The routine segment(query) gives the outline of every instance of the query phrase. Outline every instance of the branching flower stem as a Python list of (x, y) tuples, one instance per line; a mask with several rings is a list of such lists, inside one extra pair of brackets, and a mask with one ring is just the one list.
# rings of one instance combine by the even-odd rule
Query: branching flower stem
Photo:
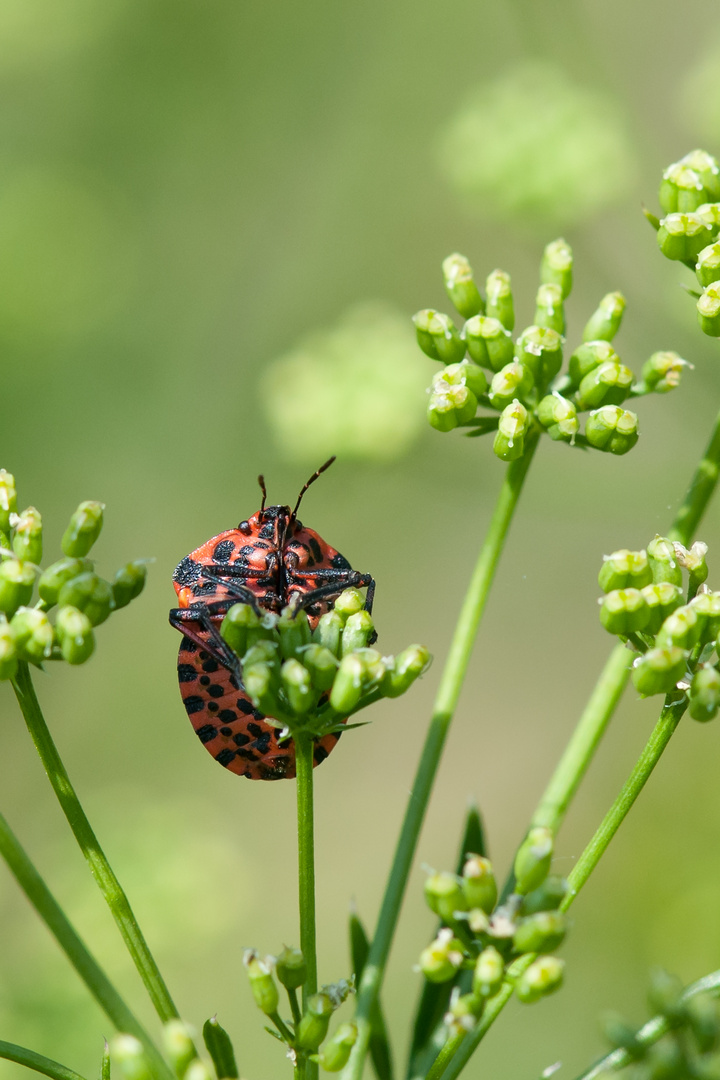
[(130, 955), (140, 975), (158, 1015), (163, 1022), (178, 1017), (178, 1012), (141, 931), (126, 895), (109, 863), (85, 814), (47, 726), (36, 695), (27, 663), (21, 661), (12, 684), (25, 721), (57, 798), (96, 881), (110, 909)]
[(343, 1080), (360, 1080), (370, 1037), (370, 1017), (379, 992), (417, 843), (448, 731), (455, 710), (493, 578), (525, 479), (537, 445), (538, 436), (535, 432), (527, 438), (525, 455), (509, 466), (463, 603), (440, 682), (428, 731), (408, 803), (375, 933), (359, 987), (356, 1015), (358, 1039), (343, 1074)]

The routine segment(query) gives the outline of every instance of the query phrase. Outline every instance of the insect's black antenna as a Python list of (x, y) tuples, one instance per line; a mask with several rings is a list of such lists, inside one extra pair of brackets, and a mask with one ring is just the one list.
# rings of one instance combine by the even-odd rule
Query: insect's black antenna
[(266, 485), (265, 484), (264, 476), (261, 473), (258, 477), (258, 481), (262, 494), (263, 498), (262, 499), (261, 512), (264, 511), (267, 497)]
[(330, 458), (310, 477), (301, 490), (291, 516), (291, 520), (296, 518), (297, 512), (303, 497), (308, 488), (318, 479), (320, 475), (330, 467), (336, 459), (335, 454)]

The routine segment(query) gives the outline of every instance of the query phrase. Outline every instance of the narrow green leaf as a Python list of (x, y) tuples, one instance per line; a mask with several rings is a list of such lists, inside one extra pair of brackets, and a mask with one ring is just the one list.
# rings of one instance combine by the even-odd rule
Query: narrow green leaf
[(80, 1075), (67, 1067), (26, 1048), (4, 1041), (0, 1041), (0, 1058), (18, 1063), (28, 1068), (57, 1080), (84, 1080)]
[(218, 1080), (237, 1080), (239, 1074), (233, 1047), (229, 1035), (218, 1022), (215, 1016), (206, 1021), (203, 1027), (203, 1038), (208, 1052), (213, 1062)]
[[(387, 1028), (379, 1001), (372, 1011), (370, 1018), (370, 1028), (369, 1049), (373, 1068), (379, 1080), (392, 1080), (394, 1075), (392, 1057)], [(356, 982), (358, 986), (369, 952), (369, 942), (364, 928), (356, 912), (351, 910), (349, 926), (351, 961)]]
[(100, 1080), (111, 1080), (110, 1061), (110, 1053), (108, 1041), (105, 1039), (104, 1044), (103, 1055), (101, 1065), (101, 1069)]

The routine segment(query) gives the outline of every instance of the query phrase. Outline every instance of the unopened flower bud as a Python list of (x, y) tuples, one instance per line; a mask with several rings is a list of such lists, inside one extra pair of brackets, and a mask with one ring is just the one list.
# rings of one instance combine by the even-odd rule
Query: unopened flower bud
[(472, 359), (479, 365), (498, 371), (512, 360), (514, 349), (510, 332), (502, 324), (498, 319), (482, 316), (476, 316), (468, 320), (464, 328), (464, 333), (468, 351)]
[(454, 306), (463, 318), (467, 319), (480, 313), (484, 315), (484, 304), (474, 279), (472, 269), (465, 256), (456, 253), (447, 257), (443, 262), (442, 267), (445, 289)]
[(465, 353), (465, 343), (460, 337), (451, 319), (446, 315), (431, 309), (426, 309), (416, 313), (413, 317), (418, 343), (423, 351), (432, 358), (447, 364), (458, 362), (462, 359)]
[(483, 1001), (471, 992), (451, 999), (450, 1008), (443, 1018), (451, 1037), (469, 1032), (474, 1026), (483, 1008)]
[(346, 656), (352, 652), (366, 647), (374, 632), (374, 625), (371, 614), (366, 610), (362, 609), (348, 617), (342, 634), (341, 655)]
[(325, 647), (312, 642), (303, 652), (302, 659), (304, 667), (308, 670), (312, 683), (316, 690), (323, 692), (328, 691), (331, 687), (338, 669), (338, 662), (334, 655)]
[(419, 962), (420, 970), (428, 981), (435, 983), (442, 983), (451, 980), (462, 964), (464, 957), (462, 943), (452, 935), (452, 931), (448, 928), (444, 928), (439, 931), (436, 939), (422, 951)]
[(340, 655), (344, 619), (338, 611), (336, 601), (336, 608), (322, 615), (312, 633), (313, 641), (327, 649), (336, 657)]
[(561, 238), (548, 244), (544, 251), (540, 271), (540, 279), (543, 284), (553, 283), (560, 286), (563, 298), (567, 298), (572, 288), (573, 257), (571, 247)]
[(715, 281), (706, 287), (697, 301), (698, 322), (702, 330), (706, 335), (714, 337), (720, 336), (720, 281)]
[(489, 932), (489, 920), (488, 916), (484, 910), (479, 908), (471, 908), (466, 915), (468, 927), (475, 936)]
[(311, 629), (309, 624), (307, 612), (303, 609), (295, 610), (291, 607), (285, 607), (281, 613), (277, 627), (280, 638), (280, 645), (282, 656), (286, 659), (294, 658), (301, 659), (302, 651), (311, 641)]
[(720, 592), (699, 592), (689, 604), (700, 618), (702, 626), (701, 639), (705, 642), (715, 639), (720, 631)]
[(364, 665), (360, 657), (355, 654), (351, 653), (341, 660), (330, 695), (330, 705), (338, 713), (345, 714), (353, 710), (359, 702), (363, 692)]
[(441, 379), (432, 386), (428, 403), (427, 416), (430, 423), (436, 430), (447, 431), (467, 423), (475, 417), (479, 403), (475, 395), (465, 383), (451, 384)]
[(556, 330), (540, 326), (530, 326), (523, 331), (516, 343), (516, 354), (519, 361), (531, 371), (534, 383), (542, 392), (560, 371), (562, 364), (562, 337)]
[(572, 442), (579, 429), (576, 405), (560, 395), (556, 390), (542, 399), (537, 408), (537, 418), (552, 439)]
[(574, 351), (569, 360), (568, 371), (572, 386), (577, 388), (587, 375), (602, 364), (610, 362), (619, 363), (620, 359), (610, 342), (602, 340), (594, 340), (582, 344)]
[(639, 439), (637, 414), (614, 405), (605, 405), (589, 414), (585, 428), (585, 435), (590, 445), (600, 450), (617, 455), (623, 455), (631, 450)]
[(203, 1037), (205, 1045), (212, 1060), (218, 1080), (237, 1080), (239, 1073), (232, 1043), (228, 1034), (215, 1017), (210, 1017), (203, 1026)]
[(631, 370), (623, 364), (611, 362), (607, 362), (596, 368), (583, 378), (578, 389), (578, 405), (582, 410), (597, 408), (604, 405), (619, 405), (627, 398), (631, 390), (634, 376)]
[(298, 1029), (298, 1045), (304, 1049), (316, 1051), (327, 1035), (330, 1019), (334, 1008), (331, 998), (325, 993), (321, 992), (311, 996), (307, 1002), (306, 1011), (302, 1017)]
[(126, 1080), (154, 1080), (154, 1073), (146, 1057), (142, 1043), (132, 1035), (120, 1034), (110, 1040), (110, 1053), (112, 1063), (119, 1068), (122, 1075)]
[(720, 202), (710, 202), (700, 205), (694, 213), (699, 218), (712, 230), (716, 232), (720, 227)]
[(571, 889), (568, 883), (563, 877), (555, 875), (548, 875), (544, 882), (536, 889), (527, 894), (523, 898), (521, 910), (523, 915), (529, 915), (540, 912), (557, 910)]
[(521, 895), (538, 888), (547, 876), (550, 868), (553, 852), (553, 837), (552, 830), (543, 826), (538, 826), (530, 829), (526, 837), (520, 846), (516, 855), (514, 865), (514, 872), (516, 880), (515, 891)]
[(566, 932), (566, 918), (560, 911), (545, 911), (536, 913), (522, 920), (515, 933), (513, 941), (515, 949), (520, 953), (539, 952), (551, 952), (558, 948), (564, 939)]
[(679, 164), (687, 167), (698, 173), (709, 200), (720, 199), (720, 169), (716, 157), (701, 149), (697, 149), (689, 152), (680, 160)]
[(682, 1000), (683, 984), (679, 977), (660, 969), (656, 969), (652, 972), (648, 994), (648, 1001), (651, 1011), (664, 1016), (673, 1023), (676, 1023), (684, 1018), (684, 1004)]
[(12, 617), (11, 627), (18, 651), (24, 658), (38, 664), (51, 654), (54, 638), (53, 628), (46, 614), (34, 608), (20, 607)]
[(69, 663), (74, 665), (84, 663), (93, 653), (95, 646), (95, 641), (91, 623), (87, 615), (72, 606), (61, 606), (58, 611), (55, 626), (56, 633), (64, 659)]
[(317, 694), (314, 690), (308, 670), (297, 660), (292, 658), (285, 661), (281, 668), (281, 677), (282, 685), (291, 708), (294, 713), (299, 716), (305, 715), (312, 710), (317, 703)]
[(87, 559), (63, 558), (45, 569), (38, 580), (38, 590), (40, 597), (48, 607), (54, 606), (57, 602), (60, 590), (64, 584), (79, 576), (92, 570), (92, 562)]
[(0, 562), (0, 610), (10, 616), (21, 606), (25, 606), (29, 604), (32, 594), (36, 574), (32, 566), (11, 558)]
[(565, 333), (566, 329), (562, 287), (558, 284), (548, 283), (540, 285), (536, 297), (536, 306), (534, 322), (535, 326), (551, 329), (561, 335)]
[(288, 989), (298, 989), (304, 985), (307, 977), (307, 965), (301, 950), (295, 948), (285, 947), (276, 960), (275, 970), (280, 983)]
[(516, 400), (527, 396), (533, 387), (533, 377), (530, 368), (516, 359), (507, 365), (493, 376), (490, 387), (489, 396), (492, 407), (501, 410)]
[(344, 1068), (349, 1058), (351, 1050), (357, 1039), (357, 1025), (353, 1022), (347, 1022), (340, 1025), (332, 1036), (319, 1051), (319, 1063), (325, 1071), (338, 1072)]
[(703, 624), (695, 608), (689, 605), (685, 605), (678, 608), (665, 619), (656, 637), (656, 643), (658, 647), (663, 648), (675, 646), (685, 650), (691, 649), (700, 639), (703, 628)]
[(549, 994), (559, 989), (563, 982), (564, 970), (564, 962), (553, 956), (542, 956), (532, 963), (528, 969), (521, 975), (516, 985), (516, 993), (519, 1000), (524, 1003), (532, 1003)]
[(706, 559), (708, 547), (703, 541), (695, 541), (689, 550), (679, 543), (674, 544), (675, 553), (681, 566), (688, 571), (690, 580), (689, 582), (691, 595), (696, 592), (698, 587), (704, 583), (708, 575), (708, 570)]
[(603, 565), (598, 576), (599, 587), (606, 593), (614, 590), (629, 588), (640, 589), (652, 583), (652, 575), (646, 550), (634, 551), (622, 549), (604, 557)]
[(477, 398), (486, 393), (488, 386), (488, 380), (482, 368), (476, 363), (466, 358), (459, 363), (449, 365), (436, 374), (433, 380), (433, 389), (437, 392), (443, 393), (443, 385), (465, 385)]
[(458, 425), (458, 416), (455, 406), (455, 401), (448, 395), (431, 391), (426, 414), (431, 427), (440, 432), (448, 432), (454, 430)]
[(200, 1058), (195, 1058), (189, 1065), (184, 1075), (183, 1080), (215, 1080), (211, 1072), (207, 1065)]
[(141, 561), (134, 561), (128, 563), (117, 571), (112, 582), (112, 590), (115, 609), (123, 608), (140, 595), (144, 588), (147, 575), (147, 565)]
[(702, 249), (698, 256), (695, 268), (696, 275), (700, 285), (704, 288), (716, 281), (720, 279), (720, 243), (716, 242)]
[(61, 542), (61, 547), (64, 554), (70, 557), (82, 557), (86, 556), (98, 538), (102, 528), (104, 504), (93, 501), (85, 501), (80, 504), (72, 516)]
[(249, 661), (246, 653), (243, 669), (243, 681), (246, 692), (255, 706), (268, 716), (280, 719), (284, 711), (279, 698), (280, 681), (279, 672), (276, 665), (270, 664), (265, 661)]
[(340, 616), (344, 623), (350, 616), (362, 610), (365, 605), (365, 600), (362, 593), (356, 588), (351, 587), (344, 590), (337, 598), (334, 603), (333, 608), (334, 612)]
[(429, 876), (426, 880), (424, 890), (426, 901), (431, 910), (437, 914), (443, 921), (453, 921), (455, 917), (455, 912), (467, 910), (469, 906), (464, 893), (461, 881), (453, 874), (446, 872), (441, 872)]
[(33, 507), (29, 507), (19, 515), (15, 523), (15, 529), (12, 543), (13, 551), (19, 560), (37, 564), (42, 560), (43, 543), (42, 538), (42, 521), (40, 513)]
[(0, 617), (0, 681), (11, 679), (16, 675), (18, 659), (15, 637), (9, 625), (4, 617)]
[(65, 583), (60, 590), (57, 603), (61, 606), (71, 606), (85, 613), (93, 626), (99, 625), (107, 619), (114, 606), (113, 591), (109, 583), (93, 573), (85, 573)]
[(524, 452), (524, 437), (528, 429), (530, 420), (527, 408), (516, 400), (504, 408), (499, 420), (498, 429), (493, 442), (493, 451), (501, 460), (512, 461), (522, 456)]
[(698, 668), (693, 677), (689, 692), (689, 713), (693, 719), (703, 722), (714, 719), (720, 706), (720, 674), (715, 667), (707, 664)]
[(382, 692), (389, 697), (396, 697), (406, 692), (413, 683), (419, 677), (428, 669), (431, 661), (431, 656), (428, 650), (422, 645), (414, 644), (409, 646), (394, 658), (393, 662), (389, 664), (381, 686)]
[(15, 513), (17, 509), (17, 497), (14, 476), (4, 469), (0, 469), (0, 531), (4, 533), (8, 533), (10, 526), (10, 515)]
[(514, 327), (514, 306), (510, 275), (501, 270), (494, 270), (486, 280), (486, 316), (497, 318), (506, 329), (512, 331)]
[(254, 950), (247, 950), (243, 958), (254, 999), (259, 1009), (266, 1015), (271, 1016), (278, 1011), (279, 1000), (279, 993), (272, 974), (272, 957), (267, 957), (262, 961)]
[(463, 868), (463, 881), (462, 885), (467, 909), (479, 908), (489, 914), (493, 911), (497, 900), (497, 886), (491, 863), (487, 858), (473, 854), (468, 857)]
[(678, 681), (684, 677), (686, 669), (686, 654), (681, 648), (673, 646), (649, 649), (634, 665), (632, 671), (632, 681), (638, 692), (645, 697), (657, 694), (667, 694), (674, 690)]
[(698, 253), (714, 239), (712, 231), (701, 217), (694, 213), (670, 213), (661, 222), (657, 234), (658, 246), (667, 259), (682, 261), (696, 260)]
[(677, 586), (682, 586), (683, 581), (682, 570), (677, 558), (675, 548), (672, 541), (657, 534), (647, 547), (648, 558), (653, 575), (654, 583), (669, 582)]
[(683, 594), (681, 588), (668, 582), (661, 582), (657, 584), (648, 585), (641, 590), (648, 607), (650, 614), (645, 631), (653, 636), (657, 634), (666, 618), (683, 604)]
[(490, 946), (481, 952), (477, 959), (473, 975), (473, 992), (480, 997), (488, 998), (494, 996), (502, 985), (504, 974), (504, 961), (502, 956), (494, 946)]
[(639, 589), (630, 588), (610, 591), (604, 598), (600, 608), (600, 620), (605, 629), (610, 633), (615, 635), (624, 636), (644, 630), (648, 623), (650, 614), (645, 597)]
[(624, 1050), (634, 1059), (640, 1059), (645, 1054), (645, 1047), (637, 1039), (635, 1030), (623, 1017), (615, 1013), (609, 1013), (603, 1018), (602, 1027), (605, 1038), (615, 1048)]
[(619, 330), (626, 304), (624, 296), (619, 292), (612, 292), (603, 297), (599, 304), (597, 309), (588, 321), (583, 331), (582, 339), (586, 344), (599, 340), (612, 341)]
[(643, 366), (641, 373), (642, 386), (645, 390), (660, 393), (665, 393), (679, 386), (683, 368), (690, 365), (676, 353), (671, 351), (661, 351), (653, 354)]
[(681, 162), (676, 162), (668, 167), (664, 172), (658, 195), (661, 208), (667, 214), (679, 212), (689, 214), (708, 199), (701, 179), (697, 172)]
[(248, 632), (250, 628), (255, 628), (259, 626), (259, 618), (250, 604), (238, 603), (229, 608), (220, 626), (220, 634), (230, 647), (239, 657), (243, 657), (248, 649)]
[(188, 1026), (180, 1019), (174, 1018), (163, 1024), (163, 1043), (165, 1052), (176, 1075), (181, 1080), (186, 1076), (187, 1069), (191, 1062), (197, 1058), (197, 1052), (193, 1043), (193, 1036)]
[(704, 1054), (716, 1048), (720, 1038), (720, 1016), (717, 1005), (713, 998), (708, 993), (700, 993), (688, 998), (685, 1003), (685, 1011), (688, 1022), (696, 1043), (700, 1052)]

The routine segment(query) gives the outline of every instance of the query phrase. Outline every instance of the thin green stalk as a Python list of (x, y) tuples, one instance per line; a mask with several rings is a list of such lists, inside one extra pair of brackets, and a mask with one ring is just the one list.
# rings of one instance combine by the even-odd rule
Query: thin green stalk
[(80, 1074), (57, 1062), (24, 1047), (0, 1040), (0, 1058), (18, 1063), (56, 1080), (85, 1080)]
[(477, 632), (504, 543), (538, 440), (535, 433), (528, 440), (525, 456), (509, 465), (460, 613), (436, 697), (433, 713), (408, 803), (373, 940), (360, 983), (356, 1012), (358, 1039), (343, 1074), (344, 1080), (360, 1080), (369, 1043), (371, 1014), (379, 992), (417, 843), (448, 731), (457, 703)]
[(164, 1022), (179, 1016), (178, 1012), (141, 931), (126, 895), (109, 863), (86, 816), (70, 780), (48, 728), (35, 693), (28, 665), (21, 661), (12, 684), (27, 726), (61, 807), (115, 920), (127, 948), (160, 1018)]
[(169, 1070), (147, 1033), (131, 1011), (87, 948), (13, 833), (4, 817), (0, 813), (0, 853), (23, 891), (62, 949), (99, 1005), (119, 1032), (133, 1035), (142, 1042), (159, 1076), (169, 1076)]
[[(314, 837), (313, 770), (314, 743), (309, 735), (300, 734), (295, 737), (298, 840), (300, 945), (307, 967), (307, 975), (302, 994), (303, 1009), (307, 1006), (308, 998), (317, 992), (318, 983), (317, 970), (315, 901)], [(303, 1061), (304, 1075), (309, 1080), (317, 1080), (318, 1068), (316, 1063)]]
[(677, 513), (668, 538), (687, 546), (693, 538), (717, 484), (720, 473), (720, 414), (718, 414), (704, 455), (697, 467), (683, 502)]

